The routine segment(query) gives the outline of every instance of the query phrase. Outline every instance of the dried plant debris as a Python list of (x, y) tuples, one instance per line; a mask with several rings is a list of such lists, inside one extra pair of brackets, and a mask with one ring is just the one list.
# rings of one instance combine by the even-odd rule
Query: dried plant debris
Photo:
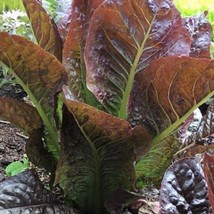
[(169, 167), (164, 176), (161, 187), (160, 196), (161, 214), (211, 214), (212, 212), (208, 197), (208, 190), (206, 181), (201, 167), (199, 163), (198, 164), (194, 158), (186, 158), (175, 162), (174, 164)]

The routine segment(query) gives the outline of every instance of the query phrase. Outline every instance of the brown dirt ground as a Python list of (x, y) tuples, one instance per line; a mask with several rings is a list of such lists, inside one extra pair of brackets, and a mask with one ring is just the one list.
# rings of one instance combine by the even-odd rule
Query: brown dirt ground
[(15, 161), (20, 160), (23, 158), (24, 153), (24, 149), (26, 137), (22, 132), (21, 130), (20, 130), (10, 123), (6, 121), (2, 121), (0, 117), (0, 180), (4, 179), (5, 177), (5, 169), (7, 165)]
[[(16, 127), (12, 124), (0, 118), (0, 180), (4, 179), (5, 177), (5, 169), (7, 165), (15, 161), (21, 160), (23, 158), (26, 139), (26, 137), (21, 130)], [(23, 91), (19, 85), (13, 84), (6, 84), (0, 87), (0, 97), (9, 97), (15, 99), (21, 100), (26, 95)]]
[[(15, 161), (20, 161), (22, 160), (25, 153), (25, 145), (27, 138), (27, 136), (18, 128), (14, 125), (7, 121), (4, 121), (1, 117), (0, 119), (0, 181), (6, 178), (5, 172), (5, 168), (11, 163)], [(7, 84), (0, 87), (0, 97), (7, 97), (19, 100), (23, 100), (24, 97), (26, 97), (26, 93), (22, 90), (20, 86), (15, 84)], [(47, 185), (49, 180), (49, 175), (44, 171), (46, 170), (36, 168), (37, 171), (39, 175), (41, 182), (42, 180), (45, 185)], [(34, 166), (31, 167), (34, 168)]]

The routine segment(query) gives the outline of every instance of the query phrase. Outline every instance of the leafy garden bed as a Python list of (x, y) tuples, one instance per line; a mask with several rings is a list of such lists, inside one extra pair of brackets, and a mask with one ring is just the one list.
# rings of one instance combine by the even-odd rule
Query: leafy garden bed
[[(165, 214), (172, 213), (211, 213), (213, 202), (213, 187), (208, 191), (208, 185), (213, 184), (210, 179), (213, 156), (208, 154), (198, 161), (192, 157), (196, 154), (205, 152), (212, 148), (214, 130), (213, 101), (209, 106), (196, 130), (187, 136), (187, 129), (194, 119), (191, 113), (214, 95), (214, 62), (211, 58), (210, 50), (212, 29), (204, 14), (182, 19), (171, 0), (153, 1), (117, 0), (113, 1), (93, 0), (84, 1), (74, 0), (62, 19), (56, 24), (42, 6), (39, 0), (22, 0), (36, 38), (31, 41), (22, 37), (4, 32), (0, 32), (0, 60), (27, 94), (30, 102), (25, 102), (3, 97), (0, 98), (0, 116), (21, 128), (28, 137), (25, 147), (27, 157), (35, 165), (50, 172), (50, 186), (60, 186), (66, 204), (59, 202), (53, 193), (42, 186), (34, 170), (28, 170), (1, 182), (0, 205), (0, 212), (8, 211), (47, 212), (71, 213), (75, 212), (99, 214), (110, 213), (120, 213), (140, 203), (149, 206), (149, 202), (139, 192), (146, 186), (161, 186), (159, 201), (153, 205), (153, 212)], [(11, 195), (15, 203), (11, 204)]]

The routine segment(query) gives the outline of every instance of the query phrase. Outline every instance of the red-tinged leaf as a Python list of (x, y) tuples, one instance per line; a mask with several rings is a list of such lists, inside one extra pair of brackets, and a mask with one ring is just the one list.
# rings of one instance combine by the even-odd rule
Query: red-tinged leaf
[(202, 154), (208, 151), (213, 151), (214, 149), (214, 144), (208, 145), (202, 145), (194, 144), (192, 145), (185, 150), (184, 157), (195, 157), (195, 155), (200, 154)]
[(196, 139), (197, 143), (202, 144), (210, 144), (214, 143), (214, 99), (210, 104), (207, 110), (207, 112), (203, 117), (197, 131)]
[(207, 112), (203, 117), (196, 132), (194, 132), (191, 136), (186, 139), (187, 144), (191, 145), (193, 146), (188, 147), (185, 152), (185, 156), (190, 156), (190, 157), (201, 153), (201, 154), (207, 151), (212, 150), (214, 149), (214, 101), (211, 101), (211, 102), (207, 110)]
[(55, 24), (51, 19), (45, 10), (38, 1), (32, 0), (22, 0), (29, 18), (31, 23), (32, 28), (34, 32), (34, 34), (40, 47), (51, 53), (57, 57), (60, 62), (62, 59), (62, 42)]
[(190, 114), (200, 105), (205, 102), (208, 98), (214, 95), (214, 61), (210, 61), (206, 59), (201, 59), (185, 57), (167, 57), (155, 61), (141, 73), (137, 74), (136, 83), (132, 92), (129, 109), (130, 114), (129, 117), (132, 124), (143, 124), (147, 126), (156, 137), (153, 141), (158, 142), (165, 137), (172, 131), (178, 127), (181, 123), (185, 121)]
[[(136, 167), (137, 186), (141, 188), (147, 183), (152, 182), (153, 184), (159, 181), (159, 180), (171, 162), (174, 156), (177, 152), (178, 155), (182, 154), (186, 157), (193, 157), (197, 154), (203, 153), (206, 151), (214, 149), (213, 139), (213, 118), (214, 120), (213, 113), (213, 103), (211, 103), (207, 111), (207, 113), (202, 119), (197, 132), (193, 132), (193, 134), (186, 139), (182, 139), (188, 146), (182, 149), (180, 141), (180, 132), (179, 135), (179, 141), (177, 136), (173, 137), (173, 136), (166, 137), (163, 141), (156, 141), (156, 144), (152, 146), (151, 150), (142, 158), (137, 162)], [(187, 123), (184, 126), (188, 125), (188, 121), (184, 121)], [(184, 150), (184, 154), (180, 153)], [(205, 145), (198, 145), (202, 143)], [(183, 132), (185, 129), (183, 126)], [(191, 121), (191, 118), (188, 119)]]
[(208, 194), (210, 203), (212, 207), (212, 210), (214, 210), (214, 169), (213, 171), (214, 167), (214, 156), (207, 153), (205, 153), (203, 160), (203, 169), (208, 186)]
[[(160, 205), (158, 201), (153, 201), (149, 199), (146, 201), (145, 201), (144, 205), (140, 207), (139, 212), (137, 213), (142, 214), (155, 214), (160, 213)], [(148, 212), (149, 211), (151, 212)]]
[(47, 145), (49, 150), (57, 157), (58, 151), (58, 137), (57, 133), (54, 119), (55, 109), (55, 94), (61, 90), (61, 86), (66, 83), (66, 73), (61, 63), (52, 55), (45, 51), (41, 48), (33, 43), (25, 39), (18, 36), (11, 36), (7, 33), (1, 32), (0, 35), (0, 60), (10, 68), (10, 72), (14, 75), (17, 81), (23, 88), (28, 94), (30, 98), (37, 110), (47, 130), (51, 140), (51, 144)]
[(71, 7), (70, 5), (67, 11), (64, 15), (60, 20), (58, 24), (57, 23), (57, 27), (58, 31), (63, 43), (65, 42), (69, 29), (69, 27), (71, 19)]
[(40, 213), (48, 213), (69, 214), (73, 214), (74, 210), (71, 208), (61, 204), (57, 199), (57, 196), (52, 193), (51, 191), (46, 189), (42, 184), (38, 177), (38, 176), (34, 170), (27, 170), (17, 175), (10, 177), (0, 183), (0, 214), (9, 213), (27, 213), (31, 214)]
[(84, 84), (82, 81), (82, 71), (84, 63), (81, 55), (83, 50), (82, 44), (82, 40), (84, 29), (84, 22), (86, 10), (86, 0), (74, 0), (72, 3), (71, 9), (71, 13), (69, 29), (68, 34), (66, 40), (64, 44), (63, 53), (63, 63), (67, 71), (68, 75), (68, 84), (69, 88), (73, 95), (75, 99), (82, 101), (84, 101), (83, 95), (82, 95)]
[(197, 15), (193, 17), (188, 17), (183, 20), (185, 26), (190, 33), (192, 38), (192, 42), (190, 54), (191, 57), (204, 58), (211, 59), (210, 48), (212, 36), (212, 27), (208, 20), (206, 18), (207, 12), (206, 12), (203, 14)]
[(5, 119), (9, 121), (25, 131), (29, 137), (26, 144), (25, 149), (29, 159), (33, 164), (39, 167), (44, 168), (49, 171), (53, 172), (56, 166), (56, 162), (53, 157), (51, 153), (48, 151), (43, 142), (44, 132), (43, 122), (35, 107), (29, 105), (23, 102), (7, 98), (0, 98), (0, 117)]
[(87, 34), (88, 25), (91, 16), (96, 8), (103, 0), (92, 0), (88, 1), (84, 0), (73, 0), (71, 7), (71, 13), (69, 29), (66, 40), (64, 45), (63, 54), (63, 63), (67, 71), (68, 75), (68, 85), (70, 90), (73, 95), (74, 99), (87, 103), (93, 106), (101, 105), (97, 101), (93, 94), (90, 92), (86, 86), (86, 76), (85, 63), (83, 57), (85, 41)]
[(168, 169), (165, 174), (163, 179), (161, 188), (160, 195), (161, 214), (167, 214), (172, 213), (177, 214), (186, 213), (203, 214), (201, 213), (211, 214), (212, 210), (209, 202), (207, 184), (200, 164), (196, 162), (193, 158), (187, 158), (174, 162)]
[(62, 130), (62, 142), (61, 153), (56, 173), (56, 179), (55, 183), (59, 183), (63, 189), (68, 200), (73, 202), (76, 206), (80, 208), (82, 213), (105, 213), (104, 204), (112, 192), (120, 188), (132, 191), (135, 177), (134, 166), (135, 154), (134, 150), (136, 146), (136, 140), (133, 133), (133, 129), (127, 121), (120, 119), (80, 102), (69, 100), (65, 100), (66, 108), (64, 108), (64, 113)]
[(35, 107), (29, 105), (23, 102), (8, 98), (0, 98), (0, 117), (8, 121), (9, 121), (17, 126), (22, 129), (29, 134), (32, 130), (40, 128), (43, 126), (43, 122)]
[(43, 168), (52, 173), (51, 175), (54, 176), (57, 163), (56, 160), (51, 153), (50, 153), (45, 145), (43, 137), (44, 137), (44, 128), (40, 128), (32, 131), (31, 132), (25, 146), (25, 151), (31, 163), (40, 168)]
[(127, 105), (129, 97), (133, 84), (135, 78), (135, 74), (141, 71), (154, 59), (170, 55), (189, 55), (191, 42), (189, 34), (183, 25), (180, 15), (173, 4), (171, 0), (159, 1), (158, 2), (141, 0), (140, 1), (134, 0), (125, 1), (123, 0), (106, 1), (97, 8), (93, 14), (90, 23), (86, 46), (85, 57), (87, 72), (87, 84), (90, 90), (95, 94), (97, 98), (109, 112), (122, 118), (126, 118), (127, 114)]

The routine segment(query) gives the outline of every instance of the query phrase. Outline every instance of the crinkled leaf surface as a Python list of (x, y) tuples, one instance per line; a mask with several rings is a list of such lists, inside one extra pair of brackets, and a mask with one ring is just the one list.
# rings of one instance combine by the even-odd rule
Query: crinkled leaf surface
[(214, 149), (214, 101), (212, 101), (209, 106), (207, 110), (207, 112), (203, 117), (197, 130), (197, 132), (193, 133), (187, 140), (188, 144), (192, 144), (192, 146), (187, 149), (185, 153), (185, 156), (193, 156), (197, 154), (206, 152), (206, 151)]
[(61, 61), (62, 59), (62, 41), (60, 37), (56, 26), (40, 3), (34, 0), (22, 0), (29, 18), (30, 20), (33, 31), (39, 45), (41, 47), (54, 55)]
[(134, 149), (136, 145), (136, 140), (133, 134), (134, 130), (127, 121), (115, 117), (98, 110), (86, 104), (70, 100), (65, 100), (66, 108), (64, 108), (64, 113), (62, 130), (62, 147), (56, 175), (56, 179), (55, 183), (59, 183), (63, 189), (69, 201), (82, 210), (82, 213), (106, 213), (104, 206), (104, 202), (110, 195), (114, 191), (119, 188), (130, 190), (133, 188), (133, 184), (135, 177), (134, 167), (133, 165), (135, 158)]
[(8, 98), (1, 98), (0, 96), (0, 117), (8, 121), (9, 121), (22, 129), (29, 134), (32, 131), (42, 127), (43, 126), (43, 122), (35, 107), (29, 105), (23, 102)]
[(175, 133), (170, 134), (170, 135), (160, 142), (152, 147), (148, 153), (142, 158), (138, 161), (135, 167), (136, 173), (136, 187), (139, 189), (151, 184), (159, 185), (160, 182), (165, 171), (170, 165), (173, 158), (173, 156), (179, 149), (180, 144), (177, 138)]
[(206, 115), (204, 115), (198, 128), (197, 133), (197, 137), (196, 139), (198, 143), (203, 143), (207, 144), (214, 143), (214, 99), (210, 104), (207, 110), (207, 111)]
[(197, 15), (193, 17), (188, 17), (183, 19), (184, 24), (187, 29), (190, 33), (192, 38), (192, 43), (191, 47), (190, 54), (191, 57), (204, 58), (210, 59), (211, 58), (210, 49), (212, 34), (212, 29), (211, 25), (207, 19), (206, 18), (207, 13), (205, 13), (203, 14)]
[[(60, 23), (59, 22), (65, 15), (66, 14), (69, 12), (72, 12), (70, 11), (70, 7), (71, 5), (73, 0), (72, 1), (70, 0), (58, 0), (57, 3), (56, 7), (54, 11), (54, 12), (56, 15), (54, 19), (56, 23)], [(68, 23), (69, 25), (69, 20)]]
[(86, 1), (84, 0), (74, 0), (71, 7), (71, 13), (69, 29), (68, 34), (65, 41), (63, 51), (63, 64), (65, 67), (68, 73), (68, 85), (75, 99), (82, 101), (84, 101), (82, 90), (83, 85), (82, 80), (82, 69), (84, 69), (82, 59), (82, 38), (84, 30), (83, 28), (86, 10)]
[(202, 213), (211, 214), (212, 212), (208, 197), (208, 190), (207, 185), (201, 166), (194, 159), (188, 158), (177, 161), (171, 166), (169, 168), (166, 172), (163, 179), (160, 194), (161, 214), (167, 214), (171, 213), (175, 214), (188, 213), (200, 214)]
[[(129, 114), (130, 120), (133, 124), (141, 124), (146, 126), (155, 137), (153, 140), (153, 145), (148, 154), (140, 160), (137, 164), (138, 177), (157, 177), (161, 176), (172, 159), (173, 155), (178, 151), (178, 141), (172, 139), (171, 144), (169, 135), (173, 131), (192, 113), (194, 109), (205, 101), (214, 94), (214, 61), (210, 61), (206, 59), (200, 59), (185, 57), (167, 57), (155, 61), (141, 73), (137, 74), (136, 84), (132, 93), (129, 106), (130, 116)], [(177, 147), (173, 146), (176, 141)], [(162, 167), (157, 164), (160, 162)]]
[(208, 190), (209, 200), (211, 204), (212, 208), (213, 211), (214, 209), (214, 170), (213, 172), (214, 164), (214, 156), (207, 153), (205, 153), (203, 160), (203, 169), (208, 186)]
[(60, 20), (58, 24), (57, 23), (57, 27), (58, 31), (63, 43), (64, 43), (68, 32), (70, 23), (71, 15), (71, 4), (68, 9), (67, 7), (67, 10), (64, 15)]
[(62, 65), (55, 57), (44, 50), (38, 46), (27, 40), (18, 36), (10, 36), (8, 33), (2, 32), (0, 34), (0, 60), (9, 67), (11, 72), (15, 77), (17, 81), (23, 88), (28, 94), (31, 100), (35, 106), (40, 116), (41, 117), (48, 132), (51, 142), (48, 146), (48, 148), (57, 158), (58, 152), (58, 137), (53, 116), (55, 109), (54, 99), (57, 92), (61, 90), (61, 86), (66, 82), (66, 73)]
[(57, 202), (56, 196), (46, 189), (43, 186), (34, 170), (28, 170), (23, 172), (16, 176), (10, 177), (0, 183), (0, 214), (11, 213), (18, 213), (22, 214), (27, 213), (31, 214), (40, 213), (48, 213), (70, 214), (74, 213), (71, 208), (64, 206)]
[(156, 137), (153, 141), (158, 142), (165, 137), (182, 123), (197, 107), (203, 103), (210, 97), (214, 95), (214, 62), (206, 59), (201, 59), (185, 57), (167, 57), (153, 61), (142, 73), (137, 74), (136, 82), (130, 99), (129, 112), (130, 112), (129, 117), (132, 124), (141, 124), (146, 125), (151, 132)]
[(70, 90), (73, 95), (74, 99), (79, 100), (77, 101), (82, 101), (93, 106), (99, 107), (101, 105), (97, 100), (94, 95), (90, 92), (86, 86), (86, 74), (85, 63), (83, 57), (85, 42), (88, 27), (88, 23), (93, 12), (96, 8), (103, 0), (92, 0), (88, 1), (84, 0), (73, 0), (71, 7), (71, 12), (69, 29), (64, 46), (63, 51), (63, 63), (67, 71), (68, 75), (68, 85)]
[(183, 25), (180, 15), (174, 6), (171, 0), (150, 1), (140, 0), (118, 0), (116, 1), (106, 1), (96, 9), (92, 16), (90, 23), (89, 32), (86, 45), (85, 57), (87, 72), (87, 84), (90, 89), (109, 112), (122, 118), (126, 118), (127, 114), (127, 105), (129, 97), (133, 84), (135, 78), (135, 74), (141, 71), (153, 60), (162, 56), (181, 55), (188, 55), (191, 43), (189, 34)]

